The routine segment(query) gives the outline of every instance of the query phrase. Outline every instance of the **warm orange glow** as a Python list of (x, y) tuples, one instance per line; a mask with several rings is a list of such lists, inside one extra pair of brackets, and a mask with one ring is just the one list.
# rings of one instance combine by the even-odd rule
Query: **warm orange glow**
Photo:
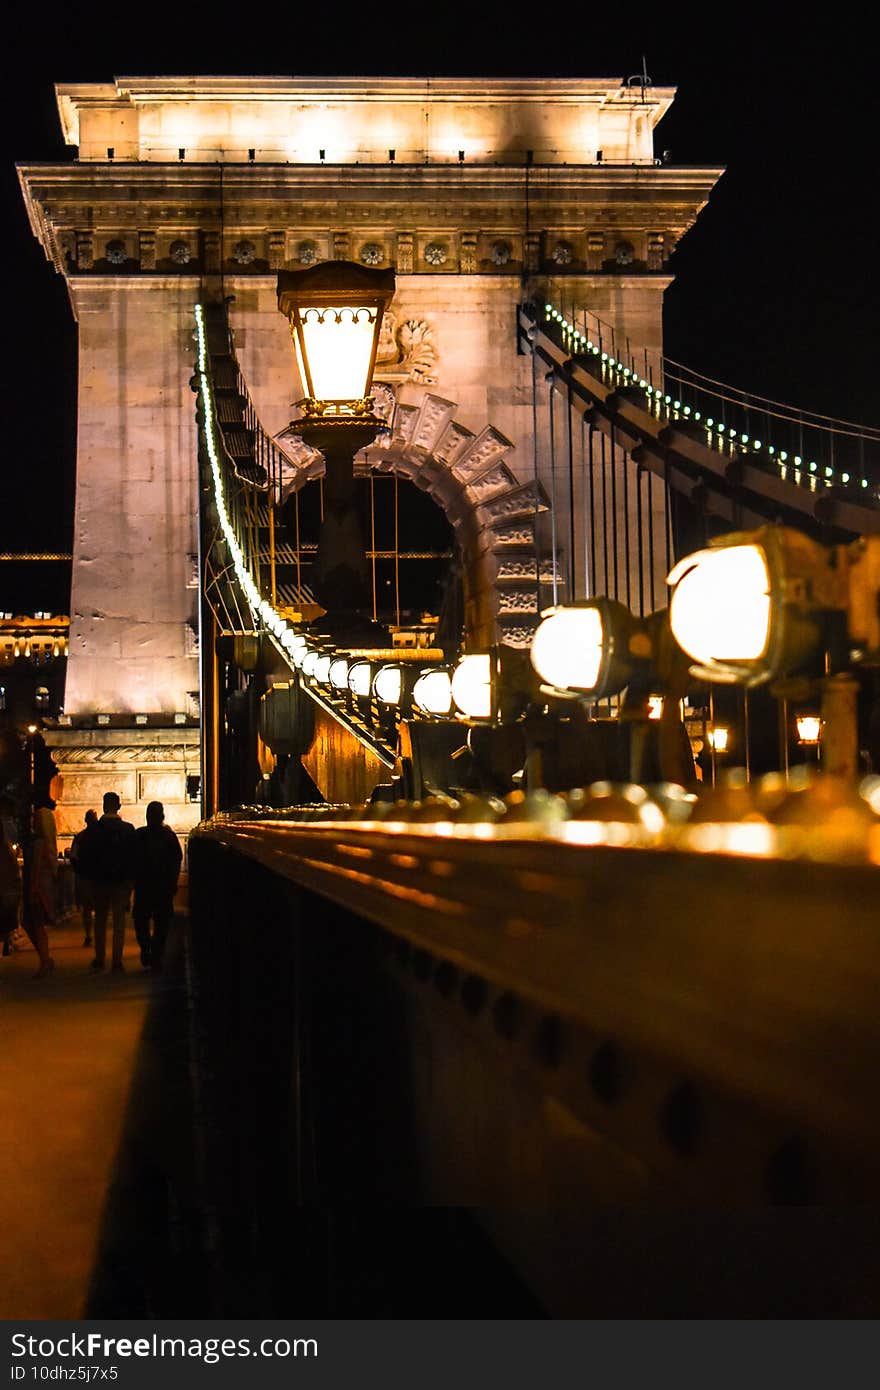
[(822, 721), (818, 716), (801, 715), (796, 717), (796, 724), (799, 743), (806, 745), (817, 745), (820, 740), (822, 725)]

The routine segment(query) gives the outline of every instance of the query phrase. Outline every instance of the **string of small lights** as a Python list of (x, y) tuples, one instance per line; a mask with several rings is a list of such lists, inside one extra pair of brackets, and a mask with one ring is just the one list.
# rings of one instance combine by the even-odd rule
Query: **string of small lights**
[(836, 486), (868, 492), (869, 496), (880, 498), (880, 491), (864, 476), (855, 477), (850, 471), (803, 457), (753, 437), (733, 426), (693, 408), (650, 382), (636, 370), (605, 351), (563, 313), (550, 303), (544, 303), (545, 322), (555, 324), (561, 332), (565, 349), (575, 355), (598, 358), (603, 377), (618, 386), (637, 388), (645, 393), (648, 408), (656, 418), (697, 423), (704, 429), (709, 446), (721, 452), (748, 452), (776, 467), (782, 479), (815, 490), (820, 486)]

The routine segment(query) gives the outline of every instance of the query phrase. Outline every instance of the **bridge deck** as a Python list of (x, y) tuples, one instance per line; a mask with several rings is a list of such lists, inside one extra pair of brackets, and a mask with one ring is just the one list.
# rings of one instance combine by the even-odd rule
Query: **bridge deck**
[(0, 1148), (0, 1191), (3, 1195), (3, 1238), (0, 1244), (0, 1317), (28, 1319), (172, 1315), (177, 1292), (191, 1280), (189, 1311), (207, 1313), (197, 1292), (206, 1280), (192, 1280), (200, 1259), (189, 1236), (198, 1219), (193, 1206), (194, 1176), (184, 981), (179, 939), (175, 941), (166, 973), (158, 978), (142, 972), (130, 925), (127, 932), (126, 975), (90, 974), (91, 949), (83, 947), (80, 923), (71, 917), (50, 932), (56, 969), (48, 979), (32, 979), (37, 959), (30, 947), (0, 961), (0, 1006), (4, 1020), (0, 1099), (4, 1142)]

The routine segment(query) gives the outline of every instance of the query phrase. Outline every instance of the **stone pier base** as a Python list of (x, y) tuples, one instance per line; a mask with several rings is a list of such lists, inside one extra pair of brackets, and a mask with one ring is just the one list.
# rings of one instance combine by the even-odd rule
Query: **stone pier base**
[(138, 826), (144, 824), (146, 805), (156, 799), (164, 804), (166, 822), (183, 840), (201, 816), (200, 801), (188, 799), (187, 777), (200, 772), (199, 729), (195, 726), (165, 728), (149, 727), (68, 728), (43, 731), (62, 780), (55, 791), (59, 851), (68, 848), (73, 835), (83, 827), (85, 812), (91, 807), (101, 814), (103, 793), (114, 790), (120, 797), (122, 817)]

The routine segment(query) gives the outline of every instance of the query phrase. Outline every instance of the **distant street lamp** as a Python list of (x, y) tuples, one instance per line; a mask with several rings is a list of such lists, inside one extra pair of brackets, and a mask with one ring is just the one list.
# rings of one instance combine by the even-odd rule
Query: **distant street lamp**
[(371, 443), (384, 422), (375, 415), (370, 391), (383, 314), (394, 292), (394, 273), (344, 261), (329, 261), (303, 270), (278, 272), (278, 308), (289, 319), (301, 380), (308, 395), (299, 404), (302, 414), (289, 428), (325, 457), (324, 506), (313, 585), (316, 596), (328, 615), (327, 626), (337, 637), (356, 629), (369, 600), (369, 569), (355, 502), (353, 460), (356, 453)]
[(821, 732), (822, 722), (818, 716), (810, 715), (800, 715), (795, 718), (799, 744), (809, 746), (815, 746), (819, 744)]

